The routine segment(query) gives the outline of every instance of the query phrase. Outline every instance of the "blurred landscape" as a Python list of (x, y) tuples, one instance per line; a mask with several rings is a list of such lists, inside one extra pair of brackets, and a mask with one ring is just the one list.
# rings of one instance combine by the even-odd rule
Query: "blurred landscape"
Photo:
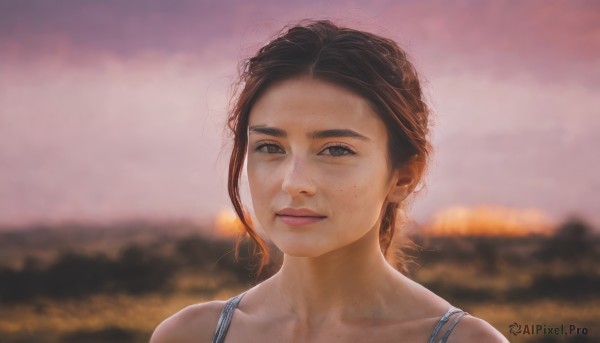
[[(214, 299), (225, 299), (255, 284), (278, 268), (275, 261), (259, 279), (252, 271), (251, 244), (243, 243), (240, 250), (240, 263), (235, 263), (234, 242), (230, 235), (208, 235), (206, 228), (187, 222), (129, 222), (107, 226), (72, 224), (59, 227), (40, 226), (17, 230), (0, 229), (0, 343), (28, 342), (51, 343), (100, 342), (147, 342), (153, 330), (162, 320), (185, 306)], [(513, 342), (598, 342), (598, 321), (600, 314), (600, 238), (595, 230), (580, 218), (570, 218), (548, 233), (523, 236), (465, 235), (415, 235), (411, 237), (419, 247), (412, 252), (411, 277), (469, 313), (487, 320)], [(587, 335), (511, 335), (509, 327), (513, 322), (524, 326), (529, 324), (586, 328)]]

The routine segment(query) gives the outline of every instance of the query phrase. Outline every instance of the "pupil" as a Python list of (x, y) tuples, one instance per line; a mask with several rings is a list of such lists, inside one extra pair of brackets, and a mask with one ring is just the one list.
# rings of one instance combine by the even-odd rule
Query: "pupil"
[(344, 149), (339, 147), (332, 147), (334, 148), (329, 148), (331, 149), (330, 152), (332, 155), (343, 155), (344, 153)]

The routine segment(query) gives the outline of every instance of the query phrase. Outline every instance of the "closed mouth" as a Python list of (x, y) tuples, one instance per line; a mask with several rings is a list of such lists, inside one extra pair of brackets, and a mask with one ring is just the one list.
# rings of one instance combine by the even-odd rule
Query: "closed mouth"
[(303, 208), (295, 209), (291, 208), (287, 208), (277, 212), (276, 217), (280, 219), (283, 223), (289, 226), (304, 226), (317, 223), (326, 218), (326, 216), (314, 211), (307, 209)]
[(326, 216), (314, 211), (307, 209), (303, 208), (297, 209), (289, 208), (287, 208), (276, 212), (276, 216), (283, 217), (296, 217), (317, 218), (325, 218)]

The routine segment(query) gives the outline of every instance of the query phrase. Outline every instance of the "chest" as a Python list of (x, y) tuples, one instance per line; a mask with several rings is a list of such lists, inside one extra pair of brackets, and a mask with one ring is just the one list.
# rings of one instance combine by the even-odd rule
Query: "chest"
[(259, 323), (255, 321), (247, 321), (240, 320), (232, 322), (224, 343), (251, 343), (278, 342), (301, 343), (357, 343), (361, 342), (376, 343), (397, 343), (408, 342), (412, 343), (427, 342), (435, 324), (428, 321), (398, 322), (371, 324), (337, 325), (323, 324), (309, 329), (290, 322)]

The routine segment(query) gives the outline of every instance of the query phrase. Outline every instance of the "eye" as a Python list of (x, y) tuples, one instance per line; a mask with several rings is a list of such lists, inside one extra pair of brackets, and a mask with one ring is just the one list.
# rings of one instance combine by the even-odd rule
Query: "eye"
[(336, 157), (348, 155), (354, 155), (355, 153), (353, 150), (348, 147), (344, 145), (333, 145), (335, 146), (330, 146), (324, 149), (320, 154), (323, 155), (328, 155)]
[(264, 153), (268, 154), (285, 153), (280, 147), (274, 144), (269, 143), (265, 143), (257, 146), (255, 149), (256, 152)]

